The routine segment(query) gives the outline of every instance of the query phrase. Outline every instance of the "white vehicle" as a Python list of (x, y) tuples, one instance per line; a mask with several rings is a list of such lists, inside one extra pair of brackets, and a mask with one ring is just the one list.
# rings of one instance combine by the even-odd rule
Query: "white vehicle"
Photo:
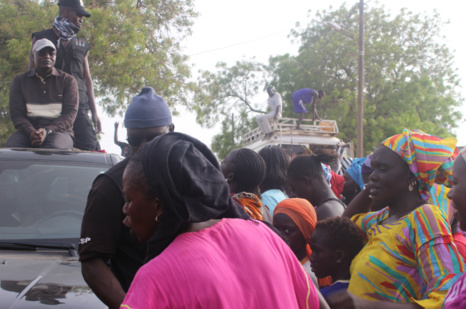
[(242, 147), (251, 149), (257, 152), (264, 147), (270, 145), (276, 145), (285, 149), (292, 158), (306, 152), (313, 152), (318, 148), (334, 149), (339, 152), (341, 164), (345, 170), (353, 157), (353, 149), (352, 144), (346, 144), (336, 137), (339, 132), (338, 126), (336, 120), (319, 120), (313, 121), (309, 119), (304, 119), (299, 127), (302, 129), (295, 129), (298, 119), (292, 118), (282, 118), (277, 121), (271, 122), (271, 127), (273, 131), (273, 135), (268, 139), (259, 128), (254, 129), (243, 136), (242, 143)]

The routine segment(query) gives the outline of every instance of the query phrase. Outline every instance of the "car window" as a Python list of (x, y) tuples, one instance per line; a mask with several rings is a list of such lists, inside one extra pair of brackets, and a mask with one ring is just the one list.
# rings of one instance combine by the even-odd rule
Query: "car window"
[(107, 170), (109, 166), (87, 165), (83, 164), (73, 165), (67, 163), (53, 163), (13, 161), (13, 162), (0, 161), (0, 240), (25, 239), (52, 239), (79, 238), (81, 222), (90, 188), (95, 177)]

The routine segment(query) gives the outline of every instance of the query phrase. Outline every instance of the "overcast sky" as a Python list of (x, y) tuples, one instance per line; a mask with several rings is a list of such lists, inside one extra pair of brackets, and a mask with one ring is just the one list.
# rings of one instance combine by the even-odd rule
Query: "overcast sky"
[[(299, 21), (303, 26), (309, 22), (308, 11), (311, 10), (311, 18), (317, 10), (328, 9), (330, 5), (336, 8), (346, 2), (339, 0), (316, 1), (300, 0), (288, 0), (278, 5), (273, 5), (270, 1), (262, 0), (238, 0), (232, 1), (194, 0), (196, 9), (201, 14), (196, 20), (193, 29), (193, 35), (185, 41), (185, 53), (190, 56), (190, 62), (193, 66), (193, 72), (202, 69), (214, 70), (217, 62), (222, 61), (233, 65), (237, 60), (254, 58), (258, 61), (266, 63), (269, 57), (287, 53), (296, 54), (300, 45), (292, 44), (287, 36)], [(464, 38), (464, 32), (466, 28), (466, 19), (463, 14), (466, 5), (463, 1), (401, 0), (380, 1), (367, 0), (366, 7), (383, 5), (394, 14), (399, 12), (401, 8), (405, 7), (415, 13), (420, 13), (424, 12), (432, 15), (435, 9), (444, 21), (450, 20), (450, 24), (445, 26), (441, 34), (446, 36), (445, 43), (455, 56), (455, 66), (461, 79), (462, 96), (466, 98), (466, 44)], [(212, 136), (218, 133), (218, 128), (210, 129), (202, 129), (195, 122), (194, 114), (183, 111), (181, 117), (174, 117), (176, 131), (187, 133), (199, 139), (210, 146)], [(120, 153), (119, 147), (113, 144), (113, 123), (122, 119), (110, 119), (102, 114), (105, 135), (102, 135), (101, 146), (108, 152)], [(466, 144), (466, 126), (464, 119), (456, 133), (461, 146)], [(125, 130), (120, 126), (119, 138), (124, 141), (126, 137)], [(462, 106), (463, 117), (466, 116), (466, 107)], [(345, 1), (351, 5), (360, 1)], [(264, 92), (264, 101), (268, 98)]]

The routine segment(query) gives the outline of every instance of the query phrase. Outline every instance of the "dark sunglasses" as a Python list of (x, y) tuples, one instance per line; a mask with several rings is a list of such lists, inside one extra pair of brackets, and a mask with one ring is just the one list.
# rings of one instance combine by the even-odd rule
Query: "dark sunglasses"
[(156, 137), (161, 135), (164, 133), (155, 133), (157, 134), (147, 135), (128, 135), (127, 138), (128, 144), (132, 146), (140, 146), (143, 141), (147, 141), (146, 142), (150, 141)]
[(43, 49), (39, 51), (38, 50), (38, 55), (41, 56), (45, 56), (47, 54), (51, 56), (54, 56), (55, 54), (55, 50), (51, 49), (47, 49), (45, 48)]

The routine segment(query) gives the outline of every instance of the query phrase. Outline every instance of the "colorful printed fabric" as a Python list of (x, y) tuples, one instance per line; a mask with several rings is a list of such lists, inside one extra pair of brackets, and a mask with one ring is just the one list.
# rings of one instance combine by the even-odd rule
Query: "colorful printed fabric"
[(352, 219), (367, 237), (368, 243), (355, 258), (350, 267), (351, 277), (348, 291), (362, 298), (373, 301), (378, 300), (391, 301), (401, 303), (416, 303), (425, 308), (441, 308), (448, 290), (464, 271), (464, 262), (453, 242), (449, 224), (441, 210), (434, 205), (424, 204), (396, 222), (391, 224), (383, 224), (389, 213), (388, 207), (376, 212), (356, 215)]
[(451, 187), (452, 183), (453, 164), (458, 152), (456, 147), (457, 139), (453, 137), (443, 139), (432, 135), (427, 134), (420, 130), (414, 130), (410, 131), (405, 128), (402, 133), (391, 137), (382, 142), (383, 145), (400, 155), (409, 166), (411, 171), (419, 181), (419, 185), (418, 189), (421, 197), (426, 202), (428, 198), (428, 192), (434, 183), (439, 183)]
[(364, 182), (363, 182), (361, 170), (362, 166), (366, 159), (366, 157), (362, 158), (357, 158), (353, 159), (352, 163), (348, 169), (346, 169), (346, 171), (351, 178), (357, 183), (361, 190), (364, 188)]
[(232, 197), (239, 205), (243, 207), (247, 214), (254, 219), (257, 219), (263, 221), (263, 209), (262, 204), (258, 197), (255, 194), (251, 193), (243, 192), (239, 192), (241, 193), (233, 194)]
[(446, 217), (448, 222), (452, 221), (455, 210), (450, 199), (448, 199), (447, 194), (451, 189), (443, 185), (434, 183), (432, 187), (430, 188), (429, 193), (429, 197), (427, 203), (437, 206), (444, 213)]
[(331, 188), (331, 180), (332, 178), (331, 167), (325, 164), (321, 163), (321, 165), (323, 169), (326, 181)]

